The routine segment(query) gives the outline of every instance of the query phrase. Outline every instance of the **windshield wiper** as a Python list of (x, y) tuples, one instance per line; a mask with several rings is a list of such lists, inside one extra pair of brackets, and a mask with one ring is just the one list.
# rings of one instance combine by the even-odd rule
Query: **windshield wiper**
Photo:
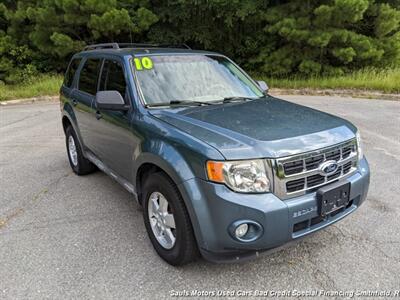
[(238, 101), (249, 101), (261, 98), (262, 97), (256, 98), (247, 97), (239, 96), (230, 96), (232, 97), (227, 97), (223, 98), (222, 102), (224, 103), (228, 103)]
[(147, 104), (146, 107), (152, 107), (171, 106), (190, 106), (197, 105), (199, 106), (204, 105), (212, 105), (213, 103), (202, 101), (183, 100), (171, 100), (171, 101), (164, 103)]
[(214, 101), (206, 101), (184, 100), (172, 100), (168, 102), (162, 103), (147, 104), (146, 107), (154, 107), (175, 106), (191, 106), (195, 105), (199, 106), (204, 105), (213, 105), (221, 103), (228, 103), (238, 101), (249, 101), (263, 98), (261, 97), (254, 98), (250, 97), (236, 96), (232, 96), (230, 97), (226, 97), (220, 100)]

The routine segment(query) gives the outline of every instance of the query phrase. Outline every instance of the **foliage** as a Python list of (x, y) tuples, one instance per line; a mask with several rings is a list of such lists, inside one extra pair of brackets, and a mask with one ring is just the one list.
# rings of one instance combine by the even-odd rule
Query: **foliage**
[(184, 42), (196, 48), (213, 50), (227, 54), (249, 70), (275, 77), (328, 75), (336, 76), (367, 67), (383, 68), (400, 65), (400, 1), (358, 0), (296, 0), (290, 1), (272, 0), (78, 0), (4, 0), (0, 5), (0, 80), (10, 83), (16, 83), (40, 72), (63, 71), (70, 56), (88, 44), (99, 42), (152, 42), (178, 44)]
[(337, 76), (322, 76), (318, 75), (305, 78), (298, 75), (285, 78), (274, 78), (262, 76), (257, 76), (255, 77), (266, 81), (272, 88), (297, 89), (301, 89), (305, 88), (310, 89), (345, 89), (364, 90), (381, 91), (387, 93), (400, 94), (400, 69), (381, 69), (367, 68), (351, 72), (353, 73)]
[(0, 4), (0, 80), (15, 83), (18, 78), (17, 74), (30, 74), (36, 70), (43, 72), (54, 71), (63, 71), (70, 55), (80, 50), (87, 44), (103, 41), (127, 41), (144, 38), (140, 35), (159, 19), (147, 8), (148, 2), (139, 0), (127, 0), (123, 1), (109, 0), (26, 0), (22, 1), (10, 1)]
[(63, 79), (61, 75), (39, 75), (21, 82), (17, 84), (8, 85), (0, 83), (0, 101), (6, 100), (10, 100), (24, 98), (29, 98), (41, 96), (50, 96), (57, 95), (58, 93)]

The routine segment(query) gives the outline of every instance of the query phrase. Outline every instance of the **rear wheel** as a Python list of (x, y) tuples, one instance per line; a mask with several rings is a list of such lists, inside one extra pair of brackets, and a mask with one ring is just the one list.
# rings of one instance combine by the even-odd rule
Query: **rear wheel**
[(81, 146), (75, 132), (72, 127), (73, 126), (68, 126), (65, 133), (66, 137), (66, 142), (67, 152), (71, 168), (75, 173), (79, 175), (83, 175), (88, 174), (93, 172), (98, 168), (83, 156), (83, 154)]
[(158, 254), (167, 262), (172, 265), (182, 265), (194, 260), (198, 257), (197, 244), (195, 240), (190, 219), (182, 198), (176, 186), (169, 177), (162, 173), (153, 173), (146, 179), (143, 190), (144, 220), (147, 231), (153, 246)]

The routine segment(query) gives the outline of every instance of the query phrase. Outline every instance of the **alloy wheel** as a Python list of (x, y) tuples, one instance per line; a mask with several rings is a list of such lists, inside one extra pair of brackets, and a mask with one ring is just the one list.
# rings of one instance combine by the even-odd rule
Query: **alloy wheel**
[(148, 214), (151, 228), (154, 235), (158, 242), (163, 248), (167, 249), (171, 249), (174, 247), (176, 240), (176, 230), (175, 219), (171, 209), (171, 207), (164, 195), (159, 192), (154, 192), (149, 196), (148, 210)]
[(76, 166), (78, 165), (78, 156), (76, 147), (74, 139), (72, 135), (70, 135), (68, 139), (68, 149), (70, 158), (73, 165)]

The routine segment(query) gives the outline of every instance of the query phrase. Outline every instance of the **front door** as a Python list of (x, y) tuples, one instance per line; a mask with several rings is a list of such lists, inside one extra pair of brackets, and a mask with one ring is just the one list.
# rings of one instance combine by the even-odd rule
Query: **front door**
[(77, 119), (78, 127), (85, 147), (93, 151), (94, 145), (94, 141), (91, 132), (91, 128), (96, 125), (95, 111), (92, 107), (97, 89), (98, 79), (102, 60), (98, 58), (89, 58), (84, 63), (79, 75), (78, 84), (77, 89), (74, 89), (71, 95), (71, 100), (74, 107), (75, 115)]
[(132, 158), (135, 140), (131, 130), (132, 105), (130, 100), (126, 82), (124, 66), (120, 61), (111, 59), (105, 59), (100, 76), (99, 91), (111, 90), (118, 91), (125, 100), (125, 103), (131, 107), (128, 111), (121, 111), (101, 110), (97, 109), (95, 102), (93, 107), (96, 115), (96, 124), (92, 128), (92, 134), (95, 140), (95, 146), (94, 151), (105, 164), (119, 175), (128, 180), (132, 177)]

